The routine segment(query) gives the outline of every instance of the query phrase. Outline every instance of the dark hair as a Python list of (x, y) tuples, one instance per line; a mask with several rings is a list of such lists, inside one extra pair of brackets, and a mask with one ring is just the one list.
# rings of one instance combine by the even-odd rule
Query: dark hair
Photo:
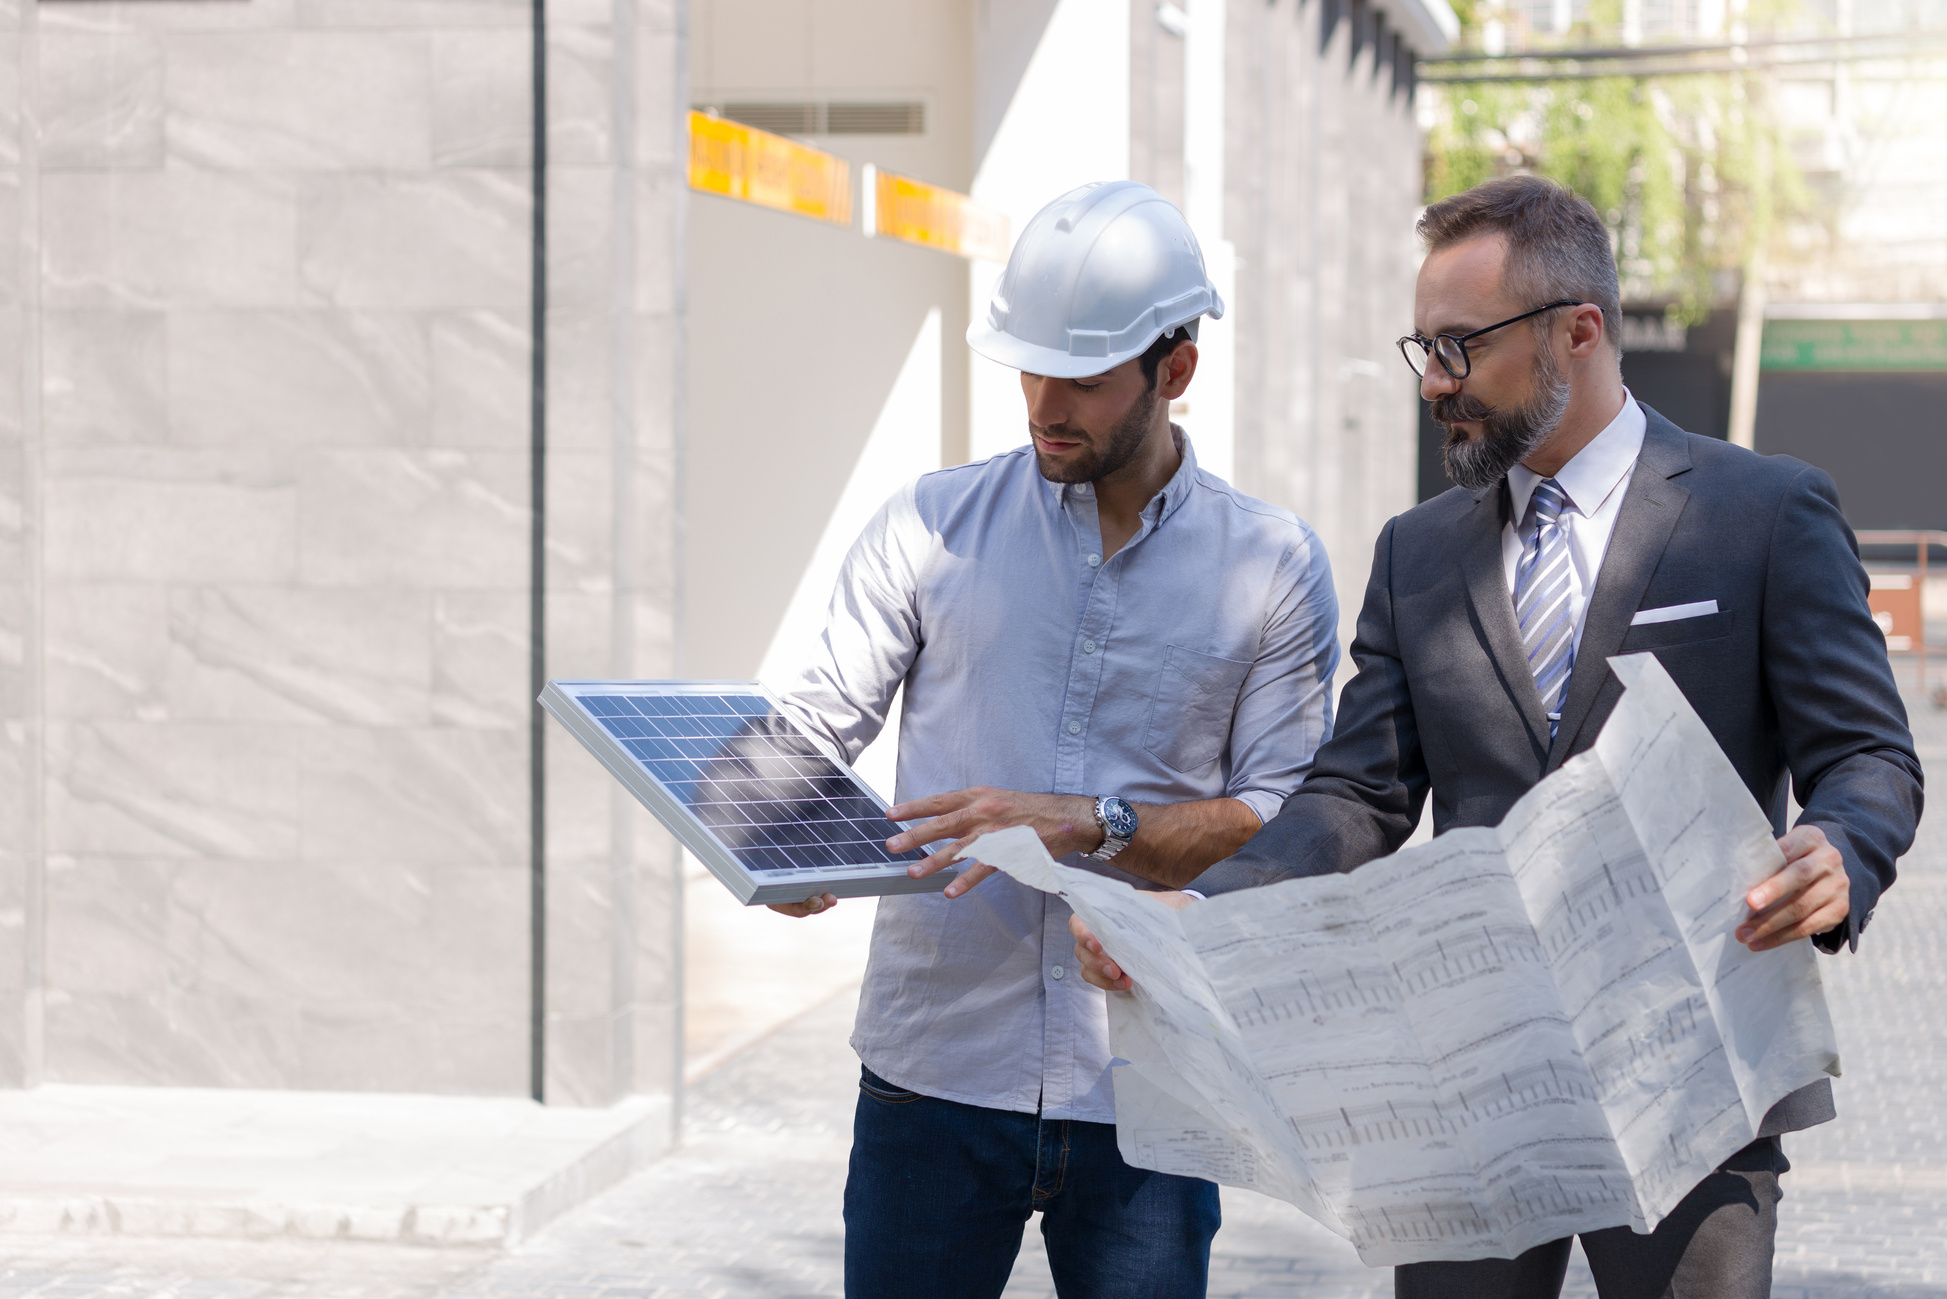
[[(1620, 287), (1609, 232), (1591, 204), (1568, 189), (1538, 176), (1514, 175), (1490, 181), (1429, 206), (1416, 226), (1430, 253), (1488, 234), (1501, 234), (1507, 242), (1506, 280), (1528, 306), (1570, 298), (1602, 308), (1605, 336), (1618, 357), (1622, 355)], [(1544, 315), (1535, 320), (1538, 330), (1550, 316)]]
[(1154, 391), (1161, 362), (1183, 342), (1194, 342), (1196, 336), (1189, 325), (1182, 325), (1158, 337), (1139, 357), (1138, 361), (1146, 382), (1146, 391)]

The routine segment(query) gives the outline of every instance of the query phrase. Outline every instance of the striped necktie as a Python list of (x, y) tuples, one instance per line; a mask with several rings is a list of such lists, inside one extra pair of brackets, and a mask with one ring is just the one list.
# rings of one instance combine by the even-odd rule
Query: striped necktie
[(1514, 603), (1527, 661), (1549, 721), (1551, 741), (1560, 723), (1562, 706), (1574, 660), (1573, 623), (1570, 600), (1570, 557), (1561, 512), (1568, 501), (1560, 486), (1552, 478), (1541, 481), (1533, 491), (1522, 525), (1523, 551), (1517, 568)]

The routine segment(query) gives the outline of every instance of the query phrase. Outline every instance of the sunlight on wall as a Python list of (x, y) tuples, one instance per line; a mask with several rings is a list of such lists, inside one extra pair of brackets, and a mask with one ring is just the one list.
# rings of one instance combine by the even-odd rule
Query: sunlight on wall
[[(1129, 6), (1116, 0), (1060, 0), (1010, 101), (994, 139), (978, 169), (971, 192), (974, 199), (1009, 216), (1016, 237), (1039, 209), (1064, 192), (1089, 182), (1127, 178), (1129, 166)], [(980, 357), (972, 359), (970, 457), (976, 461), (1023, 444), (1027, 439), (1017, 373)], [(984, 313), (1002, 269), (1000, 264), (976, 261), (969, 267), (971, 312)]]
[(788, 685), (807, 648), (822, 632), (841, 564), (864, 527), (893, 494), (916, 477), (940, 467), (942, 315), (936, 307), (926, 315), (869, 436), (834, 507), (759, 667), (759, 678), (776, 690)]
[[(701, 865), (685, 853), (686, 958), (686, 1056), (691, 1077), (862, 977), (875, 905), (872, 899), (847, 899), (836, 912), (795, 922), (758, 908), (743, 908)], [(912, 479), (940, 467), (943, 317), (937, 307), (926, 315), (763, 659), (758, 677), (774, 689), (787, 687), (806, 648), (821, 635), (839, 570), (855, 539), (885, 501)], [(866, 781), (888, 799), (893, 793), (899, 712), (896, 701), (885, 730), (855, 764)]]

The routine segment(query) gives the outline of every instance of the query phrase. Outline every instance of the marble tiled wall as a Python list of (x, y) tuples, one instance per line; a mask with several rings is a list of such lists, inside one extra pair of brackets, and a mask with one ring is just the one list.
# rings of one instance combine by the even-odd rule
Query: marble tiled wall
[[(23, 521), (0, 551), (0, 706), (8, 840), (0, 850), (0, 985), (0, 1068), (8, 1080), (523, 1093), (528, 1089), (530, 3), (524, 0), (49, 0), (22, 8), (0, 1), (32, 128), (17, 149), (11, 87), (0, 86), (0, 195), (27, 194), (22, 287), (0, 259), (0, 329), (20, 326), (25, 395), (0, 382), (0, 533)], [(632, 0), (552, 0), (554, 211), (549, 565), (551, 675), (660, 670), (670, 643), (675, 342), (677, 11)], [(673, 951), (628, 905), (657, 909), (668, 849), (610, 799), (610, 781), (552, 744), (550, 1099), (589, 1101), (666, 1086)]]
[(27, 248), (20, 236), (23, 213), (33, 209), (32, 167), (23, 164), (33, 140), (22, 128), (22, 0), (0, 0), (0, 1086), (37, 1079), (41, 1060), (40, 982), (44, 959), (43, 930), (30, 920), (39, 914), (44, 876), (40, 863), (39, 749), (37, 735), (38, 658), (34, 633), (37, 623), (36, 502), (28, 484), (38, 475), (37, 451), (26, 435), (34, 395), (26, 380), (34, 370), (35, 331), (31, 306), (34, 283)]
[[(683, 271), (687, 83), (683, 10), (677, 0), (551, 0), (549, 418), (549, 631), (551, 674), (559, 676), (663, 676), (679, 674), (675, 636)], [(600, 1104), (621, 1093), (671, 1091), (680, 1070), (681, 869), (672, 841), (580, 747), (553, 728), (548, 747), (549, 966), (547, 1088), (551, 1101)]]

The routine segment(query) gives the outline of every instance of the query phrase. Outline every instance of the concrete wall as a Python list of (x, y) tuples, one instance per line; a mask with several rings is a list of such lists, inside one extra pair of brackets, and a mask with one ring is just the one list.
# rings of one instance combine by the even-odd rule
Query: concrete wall
[(1184, 204), (1186, 37), (1174, 15), (1168, 28), (1157, 17), (1162, 8), (1153, 0), (1130, 0), (1129, 23), (1130, 63), (1129, 119), (1130, 141), (1130, 178), (1147, 184), (1181, 208)]
[(1375, 14), (1364, 6), (1277, 0), (1230, 6), (1225, 230), (1236, 245), (1239, 266), (1235, 310), (1237, 347), (1236, 482), (1245, 490), (1291, 510), (1313, 525), (1329, 549), (1341, 601), (1340, 640), (1349, 645), (1380, 526), (1417, 500), (1416, 382), (1392, 342), (1412, 329), (1412, 286), (1419, 256), (1412, 228), (1420, 201), (1420, 140), (1406, 87), (1395, 87), (1389, 40), (1374, 40)]
[[(5, 230), (20, 254), (0, 265), (0, 328), (20, 360), (1, 390), (13, 532), (2, 575), (6, 784), (0, 1073), (13, 1084), (41, 1081), (519, 1093), (529, 1090), (529, 711), (531, 8), (524, 0), (255, 0), (233, 4), (48, 2), (0, 6), (0, 56), (20, 91), (4, 108)], [(678, 217), (675, 96), (682, 53), (675, 11), (635, 0), (557, 0), (550, 37), (555, 154), (548, 626), (554, 674), (666, 667), (671, 653)], [(671, 854), (611, 797), (611, 781), (551, 736), (550, 1093), (577, 1102), (669, 1085), (675, 995), (668, 932), (634, 925), (630, 905), (667, 915)]]
[[(982, 203), (1009, 216), (1016, 237), (1039, 209), (1058, 195), (1086, 183), (1129, 177), (1132, 151), (1132, 26), (1154, 19), (1124, 0), (985, 0), (978, 7), (971, 50), (975, 108), (974, 171), (970, 193)], [(983, 459), (1028, 441), (1019, 374), (982, 357), (969, 358), (971, 406), (969, 459)], [(970, 310), (984, 311), (1003, 268), (999, 263), (974, 262), (968, 268)]]

